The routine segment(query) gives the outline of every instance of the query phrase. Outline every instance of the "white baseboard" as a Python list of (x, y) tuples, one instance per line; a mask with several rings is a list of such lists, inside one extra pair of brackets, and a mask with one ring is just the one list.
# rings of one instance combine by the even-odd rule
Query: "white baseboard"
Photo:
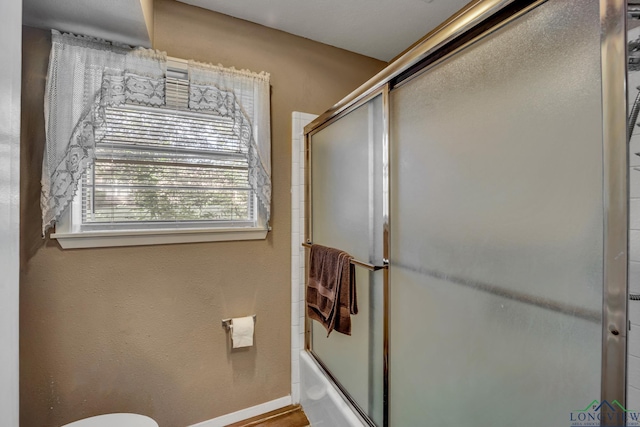
[(221, 427), (266, 413), (272, 411), (279, 409), (292, 404), (292, 400), (291, 396), (287, 396), (277, 399), (258, 405), (238, 411), (212, 419), (195, 424), (189, 427)]

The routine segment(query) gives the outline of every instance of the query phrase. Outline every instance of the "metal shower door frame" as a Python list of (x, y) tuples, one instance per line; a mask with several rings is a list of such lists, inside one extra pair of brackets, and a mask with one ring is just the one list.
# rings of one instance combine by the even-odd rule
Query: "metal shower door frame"
[[(312, 189), (312, 159), (311, 140), (312, 136), (353, 111), (379, 96), (382, 97), (383, 124), (382, 129), (382, 187), (383, 195), (382, 199), (383, 209), (382, 215), (383, 227), (383, 260), (384, 268), (368, 269), (372, 272), (381, 271), (383, 276), (383, 425), (388, 427), (388, 389), (388, 362), (389, 336), (388, 317), (389, 283), (388, 265), (389, 255), (389, 135), (389, 95), (390, 85), (386, 82), (361, 98), (355, 103), (342, 110), (340, 114), (333, 116), (309, 131), (305, 128), (304, 142), (305, 146), (305, 181), (304, 185), (305, 199), (305, 242), (303, 246), (309, 248), (313, 240)], [(311, 321), (305, 309), (305, 349), (324, 372), (336, 385), (345, 399), (364, 422), (373, 427), (377, 426), (368, 414), (361, 407), (321, 359), (313, 350)]]
[[(623, 0), (599, 0), (601, 32), (602, 114), (604, 244), (603, 277), (601, 401), (617, 401), (626, 406), (628, 303), (628, 172), (627, 122), (626, 17), (627, 2)], [(406, 51), (375, 76), (305, 127), (305, 242), (312, 242), (311, 136), (379, 95), (383, 95), (383, 228), (383, 260), (388, 264), (390, 235), (389, 192), (389, 143), (390, 128), (389, 94), (396, 85), (441, 62), (476, 40), (483, 37), (537, 7), (551, 0), (474, 0)], [(384, 407), (383, 427), (389, 426), (389, 270), (384, 268), (384, 323), (383, 327)], [(311, 319), (305, 318), (305, 349), (335, 383), (335, 378), (313, 352), (311, 337)], [(368, 424), (375, 425), (342, 387), (337, 383), (346, 398)]]

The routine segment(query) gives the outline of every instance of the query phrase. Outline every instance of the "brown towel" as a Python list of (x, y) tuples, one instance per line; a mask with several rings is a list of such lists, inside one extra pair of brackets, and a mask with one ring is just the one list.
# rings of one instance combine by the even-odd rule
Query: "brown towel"
[(350, 315), (358, 313), (357, 304), (354, 267), (351, 263), (352, 258), (348, 253), (336, 249), (314, 244), (311, 248), (306, 294), (307, 310), (310, 318), (319, 322), (328, 330), (327, 337), (334, 330), (347, 335), (351, 335), (351, 322)]

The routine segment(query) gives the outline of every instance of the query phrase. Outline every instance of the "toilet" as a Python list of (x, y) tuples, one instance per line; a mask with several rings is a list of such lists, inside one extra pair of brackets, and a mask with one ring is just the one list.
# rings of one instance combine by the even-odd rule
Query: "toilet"
[(137, 414), (127, 413), (110, 413), (112, 414), (107, 414), (95, 416), (70, 423), (61, 427), (159, 427), (155, 421), (149, 417)]

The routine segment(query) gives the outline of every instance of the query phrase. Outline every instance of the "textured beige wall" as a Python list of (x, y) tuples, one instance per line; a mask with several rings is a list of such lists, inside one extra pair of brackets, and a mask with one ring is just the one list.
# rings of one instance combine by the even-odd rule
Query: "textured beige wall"
[(154, 5), (153, 7), (154, 0), (140, 0), (140, 3), (142, 10), (145, 22), (151, 43), (153, 43), (154, 35), (153, 33), (154, 29)]
[[(44, 134), (42, 100), (50, 42), (48, 32), (24, 28), (21, 265), (21, 426), (55, 426), (104, 412), (133, 412), (150, 415), (164, 427), (189, 425), (290, 394), (290, 213), (291, 111), (321, 113), (386, 65), (378, 61), (267, 28), (168, 0), (155, 0), (155, 47), (175, 56), (271, 73), (272, 99), (273, 230), (265, 241), (213, 243), (101, 249), (61, 250), (56, 242), (40, 239), (39, 185)], [(221, 318), (257, 313), (255, 347), (231, 352)]]

